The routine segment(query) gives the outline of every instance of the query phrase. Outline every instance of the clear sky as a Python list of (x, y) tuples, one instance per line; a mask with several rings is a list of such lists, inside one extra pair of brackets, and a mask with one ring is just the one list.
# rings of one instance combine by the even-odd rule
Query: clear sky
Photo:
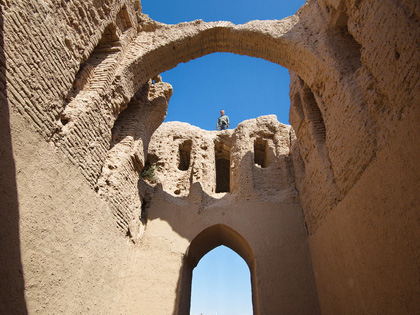
[[(224, 108), (231, 121), (231, 128), (235, 128), (237, 124), (244, 120), (257, 117), (262, 115), (275, 114), (280, 122), (289, 124), (288, 120), (290, 104), (289, 95), (289, 77), (288, 70), (280, 66), (261, 59), (227, 53), (217, 53), (202, 57), (180, 65), (162, 74), (163, 80), (173, 85), (174, 92), (169, 104), (168, 113), (165, 121), (183, 121), (207, 130), (214, 130), (220, 109)], [(172, 24), (199, 19), (206, 21), (227, 20), (239, 25), (252, 20), (280, 19), (292, 15), (304, 4), (306, 0), (261, 0), (257, 1), (243, 0), (181, 0), (177, 1), (169, 0), (142, 0), (143, 13), (147, 14), (153, 19), (163, 23)]]
[[(164, 81), (172, 84), (174, 92), (169, 104), (168, 112), (165, 121), (180, 121), (189, 123), (207, 130), (214, 130), (220, 109), (224, 108), (231, 121), (231, 128), (235, 128), (237, 124), (244, 120), (268, 114), (275, 114), (280, 122), (288, 124), (290, 102), (289, 97), (289, 72), (280, 66), (260, 59), (224, 53), (216, 53), (193, 60), (161, 74)], [(243, 259), (226, 247), (222, 246), (215, 249), (203, 257), (193, 272), (191, 315), (252, 315), (251, 289), (249, 269)], [(217, 21), (224, 20), (239, 24), (254, 20), (280, 19), (292, 15), (304, 4), (306, 0), (177, 0), (142, 0), (143, 13), (147, 14), (156, 21), (171, 24), (199, 19), (206, 21)]]
[(203, 257), (193, 272), (193, 276), (191, 306), (191, 315), (253, 315), (250, 276), (250, 271), (248, 266), (240, 256), (230, 249), (224, 246), (219, 246)]

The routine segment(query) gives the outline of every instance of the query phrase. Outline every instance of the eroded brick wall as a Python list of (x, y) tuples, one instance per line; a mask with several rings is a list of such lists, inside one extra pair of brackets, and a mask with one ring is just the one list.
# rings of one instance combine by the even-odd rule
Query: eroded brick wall
[(291, 109), (290, 120), (298, 138), (293, 151), (296, 181), (305, 215), (321, 308), (323, 314), (370, 314), (375, 313), (392, 314), (396, 313), (413, 314), (420, 307), (416, 298), (420, 293), (418, 262), (420, 258), (419, 244), (420, 168), (417, 162), (420, 150), (418, 139), (420, 113), (417, 105), (420, 100), (420, 53), (418, 42), (420, 35), (419, 4), (415, 1), (312, 1), (304, 20), (309, 33), (316, 34), (318, 50), (340, 76), (321, 71), (308, 79), (291, 72)]
[[(10, 107), (22, 114), (28, 121), (46, 140), (54, 143), (78, 166), (93, 186), (97, 178), (109, 145), (110, 131), (114, 119), (103, 105), (92, 100), (86, 94), (101, 95), (108, 87), (110, 74), (118, 61), (118, 56), (122, 54), (124, 36), (118, 27), (124, 14), (132, 23), (132, 28), (136, 26), (135, 3), (131, 1), (103, 1), (99, 2), (79, 1), (63, 2), (49, 1), (6, 1), (3, 6), (5, 25), (5, 51), (7, 63), (6, 71), (8, 96)], [(113, 27), (119, 41), (114, 48), (106, 47), (113, 39), (106, 39), (106, 31)], [(66, 112), (71, 106), (76, 113), (70, 118)]]
[[(140, 1), (75, 1), (67, 2), (7, 1), (3, 4), (5, 44), (7, 89), (10, 108), (23, 116), (34, 129), (59, 150), (78, 168), (93, 189), (99, 190), (98, 181), (112, 145), (112, 129), (120, 112), (126, 108), (133, 95), (116, 95), (113, 87), (118, 79), (117, 71), (127, 53), (129, 45), (142, 28), (139, 24), (142, 18)], [(133, 184), (128, 188), (122, 186), (118, 188), (117, 196), (111, 197), (100, 192), (105, 199), (119, 201), (111, 202), (117, 225), (124, 233), (128, 232), (128, 226), (131, 221), (140, 219), (136, 209), (141, 207), (141, 202), (121, 202), (124, 198), (135, 199), (139, 171), (134, 162), (120, 168), (128, 167), (132, 170), (124, 175)], [(146, 96), (141, 99), (142, 111), (146, 111), (148, 104), (157, 104), (156, 99), (163, 98), (163, 112), (156, 111), (147, 122), (150, 126), (143, 128), (144, 137), (148, 139), (163, 119), (171, 92), (171, 86), (160, 83), (164, 87), (152, 88), (148, 96), (150, 85), (140, 86), (142, 91), (146, 89)], [(128, 156), (137, 155), (142, 158), (147, 147), (147, 140), (144, 146), (133, 146)], [(139, 159), (140, 164), (145, 162)]]
[(339, 76), (334, 78), (332, 73), (322, 71), (315, 73), (308, 79), (304, 79), (295, 73), (291, 73), (291, 98), (292, 104), (290, 120), (298, 138), (300, 156), (295, 159), (304, 161), (305, 168), (297, 168), (310, 181), (318, 181), (322, 185), (307, 185), (304, 180), (299, 182), (302, 198), (309, 217), (314, 217), (313, 230), (327, 211), (341, 201), (360, 178), (366, 169), (375, 158), (377, 151), (386, 146), (404, 112), (418, 102), (419, 95), (418, 88), (419, 51), (416, 42), (419, 34), (417, 8), (414, 3), (397, 4), (392, 1), (385, 1), (380, 4), (373, 1), (319, 1), (310, 3), (303, 22), (308, 28), (308, 32), (317, 34), (318, 39), (317, 48), (329, 65)]
[[(141, 234), (140, 214), (141, 202), (136, 186), (152, 131), (161, 123), (172, 89), (163, 83), (151, 84), (150, 79), (180, 63), (217, 51), (226, 51), (263, 58), (291, 69), (291, 121), (297, 137), (293, 150), (295, 178), (307, 225), (323, 313), (365, 313), (401, 309), (408, 313), (417, 307), (414, 297), (420, 291), (418, 280), (418, 247), (419, 169), (416, 162), (419, 155), (419, 60), (419, 4), (413, 0), (310, 0), (295, 17), (279, 21), (254, 21), (238, 27), (228, 22), (205, 23), (200, 21), (170, 26), (152, 21), (142, 14), (140, 1), (76, 1), (6, 1), (1, 1), (4, 55), (2, 59), (2, 93), (11, 114), (24, 119), (27, 129), (37, 133), (80, 172), (91, 190), (97, 191), (113, 213), (116, 225), (126, 234)], [(133, 113), (147, 113), (144, 119), (136, 120)], [(391, 270), (398, 270), (402, 279), (394, 279)], [(380, 293), (372, 293), (374, 286)]]

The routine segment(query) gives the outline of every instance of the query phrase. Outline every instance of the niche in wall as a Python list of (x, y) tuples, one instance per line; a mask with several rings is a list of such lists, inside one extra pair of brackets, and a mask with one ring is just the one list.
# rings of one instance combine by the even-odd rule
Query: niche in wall
[(325, 144), (326, 138), (326, 131), (324, 121), (319, 107), (317, 103), (314, 95), (310, 88), (305, 84), (303, 91), (303, 103), (306, 108), (306, 112), (307, 118), (310, 122), (312, 127), (312, 133), (315, 140), (317, 142), (320, 144)]
[(215, 155), (216, 177), (216, 187), (215, 192), (217, 193), (226, 192), (230, 192), (230, 146), (225, 143), (219, 142), (215, 142)]
[(255, 139), (254, 144), (254, 163), (257, 165), (261, 166), (262, 168), (266, 168), (268, 165), (267, 153), (268, 147), (267, 140), (259, 137)]
[(123, 7), (118, 14), (117, 19), (117, 23), (120, 28), (122, 32), (124, 32), (133, 26), (132, 25), (130, 19), (126, 6), (123, 6)]
[(179, 147), (179, 162), (178, 169), (184, 171), (188, 170), (190, 163), (191, 155), (192, 141), (190, 140), (186, 140), (180, 144)]

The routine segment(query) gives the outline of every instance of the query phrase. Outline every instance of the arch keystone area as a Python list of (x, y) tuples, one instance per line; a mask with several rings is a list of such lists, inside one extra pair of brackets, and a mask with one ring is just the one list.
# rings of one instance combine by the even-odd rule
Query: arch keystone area
[(255, 257), (251, 247), (250, 246), (243, 236), (231, 228), (223, 224), (218, 224), (207, 228), (196, 236), (189, 246), (186, 256), (186, 261), (191, 269), (195, 268), (201, 258), (216, 247), (223, 245), (230, 248), (245, 260), (251, 270), (253, 266)]

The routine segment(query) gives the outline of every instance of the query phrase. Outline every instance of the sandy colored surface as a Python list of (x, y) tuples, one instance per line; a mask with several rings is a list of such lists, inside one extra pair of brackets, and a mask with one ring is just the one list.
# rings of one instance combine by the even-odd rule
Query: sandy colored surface
[[(278, 21), (252, 21), (246, 24), (194, 21), (170, 26), (151, 20), (141, 9), (141, 2), (132, 0), (4, 1), (0, 3), (0, 102), (0, 176), (0, 249), (0, 314), (188, 314), (190, 273), (197, 260), (215, 245), (228, 244), (246, 260), (253, 276), (254, 314), (416, 314), (420, 308), (420, 216), (420, 141), (420, 90), (419, 69), (420, 7), (416, 0), (309, 0), (294, 16)], [(161, 125), (172, 94), (172, 87), (157, 75), (179, 64), (215, 52), (231, 52), (265, 59), (290, 69), (291, 127), (279, 124), (270, 115), (243, 122), (236, 129), (216, 133), (177, 123)], [(142, 170), (154, 164), (160, 166), (153, 183), (142, 178)]]

